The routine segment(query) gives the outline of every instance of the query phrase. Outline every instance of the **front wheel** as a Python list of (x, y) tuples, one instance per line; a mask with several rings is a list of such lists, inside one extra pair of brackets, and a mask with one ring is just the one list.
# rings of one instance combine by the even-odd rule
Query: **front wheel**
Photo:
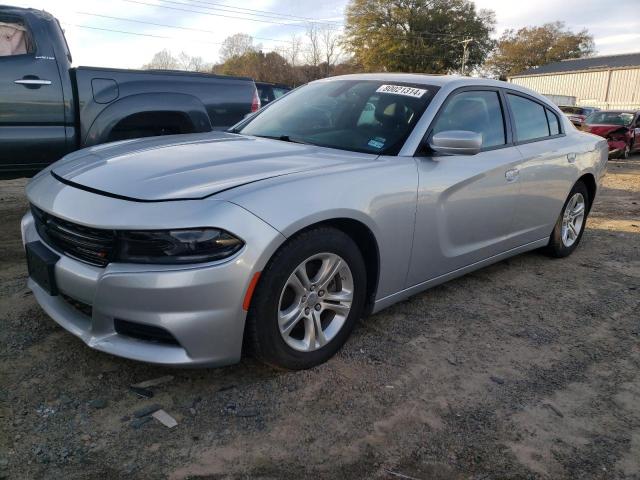
[(358, 247), (350, 237), (340, 230), (326, 227), (320, 227), (299, 234), (284, 245), (274, 256), (262, 274), (248, 313), (246, 334), (248, 345), (258, 359), (277, 367), (296, 370), (310, 368), (326, 361), (344, 344), (363, 311), (366, 295), (366, 273), (364, 261)]
[(547, 250), (550, 255), (560, 258), (570, 255), (577, 247), (582, 237), (585, 228), (590, 202), (588, 190), (582, 182), (577, 182), (571, 191), (565, 203), (551, 235)]

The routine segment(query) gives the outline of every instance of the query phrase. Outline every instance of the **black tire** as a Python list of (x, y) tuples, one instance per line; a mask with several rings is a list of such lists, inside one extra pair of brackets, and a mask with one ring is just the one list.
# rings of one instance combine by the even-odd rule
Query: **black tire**
[[(356, 323), (363, 313), (366, 296), (366, 268), (361, 252), (353, 240), (345, 233), (337, 229), (329, 227), (317, 227), (294, 236), (276, 252), (262, 273), (250, 305), (245, 332), (245, 345), (257, 359), (274, 367), (293, 370), (307, 369), (325, 362), (335, 354), (346, 341)], [(298, 266), (307, 259), (319, 253), (332, 253), (340, 256), (348, 265), (353, 277), (353, 299), (349, 313), (342, 327), (328, 343), (314, 351), (302, 352), (290, 347), (283, 338), (278, 327), (278, 316), (280, 297), (289, 277)]]
[[(551, 257), (561, 258), (569, 256), (578, 246), (582, 237), (586, 225), (588, 214), (590, 209), (591, 201), (588, 190), (583, 182), (579, 181), (574, 186), (568, 196), (564, 204), (549, 240), (549, 243), (545, 250)], [(579, 232), (577, 238), (572, 245), (568, 246), (565, 245), (562, 238), (562, 224), (565, 211), (570, 200), (576, 193), (582, 194), (585, 202), (585, 209), (584, 218)]]
[(629, 159), (629, 158), (631, 154), (631, 146), (630, 144), (626, 144), (625, 148), (621, 154), (621, 158), (625, 159)]

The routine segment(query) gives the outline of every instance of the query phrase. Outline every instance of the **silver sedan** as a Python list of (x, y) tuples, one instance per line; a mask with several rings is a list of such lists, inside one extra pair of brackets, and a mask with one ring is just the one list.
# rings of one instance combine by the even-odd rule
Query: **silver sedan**
[(357, 320), (437, 284), (519, 253), (544, 247), (554, 257), (566, 257), (578, 246), (608, 158), (605, 139), (577, 131), (558, 108), (536, 93), (508, 83), (470, 78), (395, 74), (340, 76), (317, 81), (293, 91), (226, 132), (132, 140), (99, 146), (73, 153), (37, 175), (26, 188), (31, 207), (21, 223), (30, 274), (28, 283), (41, 307), (57, 322), (94, 349), (133, 359), (167, 365), (225, 365), (239, 361), (244, 346), (260, 359), (279, 368), (306, 369), (327, 360), (345, 343)]

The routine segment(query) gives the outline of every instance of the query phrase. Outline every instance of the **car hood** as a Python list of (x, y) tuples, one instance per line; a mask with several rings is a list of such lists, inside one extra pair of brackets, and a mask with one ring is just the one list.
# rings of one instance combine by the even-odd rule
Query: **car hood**
[(371, 161), (377, 156), (313, 146), (219, 132), (214, 133), (160, 137), (113, 143), (90, 148), (69, 155), (52, 166), (51, 172), (58, 180), (73, 186), (98, 193), (139, 201), (156, 201), (200, 199), (232, 188), (270, 178), (302, 172), (321, 170)]
[(620, 125), (593, 124), (588, 124), (583, 126), (583, 130), (589, 133), (605, 137), (610, 133), (617, 130), (625, 129), (628, 128)]

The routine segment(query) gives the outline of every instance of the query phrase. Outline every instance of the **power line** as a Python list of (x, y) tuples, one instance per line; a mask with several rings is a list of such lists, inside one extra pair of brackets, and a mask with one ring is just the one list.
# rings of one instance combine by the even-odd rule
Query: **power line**
[(390, 37), (398, 37), (407, 38), (407, 35), (415, 35), (419, 37), (428, 37), (439, 38), (443, 37), (460, 38), (465, 38), (469, 36), (465, 34), (441, 33), (436, 33), (425, 31), (421, 32), (417, 31), (411, 31), (406, 34), (397, 34), (375, 31), (377, 32), (370, 32), (376, 35), (386, 35)]
[[(157, 38), (171, 40), (182, 40), (182, 39), (175, 37), (160, 35), (135, 32), (98, 27), (86, 25), (74, 24), (63, 22), (62, 23), (66, 25), (87, 29), (121, 34)], [(407, 56), (416, 57), (424, 59), (437, 60), (445, 60), (447, 57), (414, 53), (400, 52), (395, 52), (392, 56)], [(222, 45), (224, 42), (200, 41), (191, 41), (191, 43), (203, 43), (217, 45)], [(279, 53), (274, 50), (266, 50), (268, 51), (259, 50), (263, 53)], [(301, 49), (299, 53), (309, 53), (311, 49)]]
[[(122, 0), (129, 3), (131, 3), (174, 10), (211, 16), (229, 18), (264, 23), (298, 27), (301, 28), (307, 28), (307, 26), (302, 24), (280, 22), (251, 18), (220, 14), (211, 13), (165, 5), (148, 3), (136, 0)], [(169, 3), (180, 5), (190, 5), (183, 3), (171, 0), (159, 0)], [(208, 8), (206, 7), (198, 7), (201, 8)]]
[[(79, 24), (75, 24), (66, 22), (61, 22), (63, 25), (98, 31), (128, 35), (148, 37), (161, 39), (182, 41), (183, 39), (176, 37), (144, 33), (121, 30)], [(216, 45), (223, 45), (223, 42), (202, 41), (198, 40), (198, 41), (193, 40), (188, 43), (200, 44), (202, 43)], [(265, 54), (270, 53), (279, 53), (275, 50), (262, 50), (261, 48), (260, 52)], [(300, 50), (301, 54), (307, 52), (306, 50)]]
[[(171, 40), (182, 40), (176, 37), (142, 33), (98, 27), (86, 25), (68, 23), (66, 22), (62, 22), (64, 25), (87, 29), (107, 32), (121, 34), (139, 36)], [(442, 56), (436, 56), (420, 54), (397, 52), (399, 53), (394, 53), (394, 56), (413, 56), (425, 59), (438, 60), (445, 60), (446, 58)], [(222, 45), (223, 42), (198, 41), (190, 43), (205, 43), (209, 44)], [(262, 52), (263, 53), (278, 53), (273, 50)], [(310, 50), (301, 50), (301, 52), (308, 52)]]
[[(216, 17), (230, 18), (249, 21), (287, 26), (301, 28), (306, 28), (309, 26), (298, 23), (279, 22), (274, 20), (266, 20), (254, 18), (241, 17), (230, 15), (226, 15), (219, 13), (206, 12), (185, 8), (176, 7), (167, 5), (149, 3), (138, 0), (121, 0), (125, 2), (153, 7), (161, 8)], [(443, 38), (441, 37), (464, 38), (468, 36), (463, 34), (442, 33), (422, 32), (411, 32), (411, 34), (420, 37)], [(157, 0), (162, 2), (185, 6), (190, 6), (193, 8), (199, 8), (211, 10), (217, 10), (212, 7), (201, 7), (172, 0)], [(406, 35), (388, 33), (384, 33), (385, 36), (392, 38), (406, 38)], [(266, 17), (269, 18), (278, 18), (282, 20), (287, 20), (280, 17)], [(318, 23), (315, 20), (308, 23)], [(241, 13), (239, 12), (228, 12), (231, 13)], [(334, 30), (339, 31), (339, 28)]]
[[(122, 34), (140, 36), (157, 38), (162, 39), (177, 40), (181, 40), (181, 39), (174, 37), (160, 35), (150, 34), (120, 30), (78, 24), (73, 24), (65, 22), (61, 22), (65, 25), (88, 29), (108, 32)], [(211, 44), (222, 45), (222, 42), (199, 41), (196, 43), (204, 43)]]
[(263, 14), (268, 14), (274, 18), (282, 17), (286, 17), (299, 20), (302, 20), (314, 23), (321, 23), (336, 24), (337, 27), (343, 24), (341, 21), (325, 20), (283, 13), (262, 10), (252, 9), (244, 7), (239, 7), (213, 2), (202, 0), (185, 0), (191, 3), (195, 3), (216, 6), (251, 12), (255, 12)]
[[(179, 29), (183, 30), (216, 34), (217, 32), (210, 30), (187, 27), (165, 24), (124, 18), (78, 11), (76, 13), (83, 15), (102, 18), (141, 24), (161, 27)], [(268, 41), (291, 43), (293, 42), (286, 40), (252, 36), (253, 39)]]
[[(235, 10), (230, 10), (217, 7), (196, 5), (173, 0), (156, 0), (161, 2), (201, 9), (215, 11), (221, 11), (227, 13), (233, 13), (243, 15), (248, 15), (256, 17), (260, 17), (270, 19), (286, 20), (274, 12), (265, 12), (269, 14), (243, 12)], [(193, 2), (208, 4), (199, 0), (186, 0)], [(248, 20), (259, 20), (245, 17), (238, 17)], [(302, 21), (299, 19), (291, 19), (291, 21)], [(235, 7), (226, 7), (229, 8), (237, 8)]]
[(164, 36), (158, 35), (141, 33), (124, 31), (104, 28), (85, 25), (75, 24), (70, 23), (66, 22), (60, 22), (65, 25), (82, 28), (103, 31), (124, 34), (140, 36), (157, 38), (166, 39), (171, 39), (171, 37)]
[[(62, 22), (64, 25), (87, 29), (107, 32), (121, 34), (139, 36), (148, 37), (171, 40), (182, 40), (182, 39), (175, 37), (144, 33), (98, 27), (86, 25), (67, 23), (69, 22)], [(420, 54), (398, 52), (393, 54), (395, 56), (412, 56), (436, 60), (444, 60), (446, 57)], [(205, 43), (209, 44), (222, 45), (224, 42), (197, 41), (193, 41), (190, 43)], [(273, 50), (263, 51), (261, 53), (278, 53)], [(311, 50), (305, 49), (301, 50), (303, 54), (305, 52), (307, 53)]]

